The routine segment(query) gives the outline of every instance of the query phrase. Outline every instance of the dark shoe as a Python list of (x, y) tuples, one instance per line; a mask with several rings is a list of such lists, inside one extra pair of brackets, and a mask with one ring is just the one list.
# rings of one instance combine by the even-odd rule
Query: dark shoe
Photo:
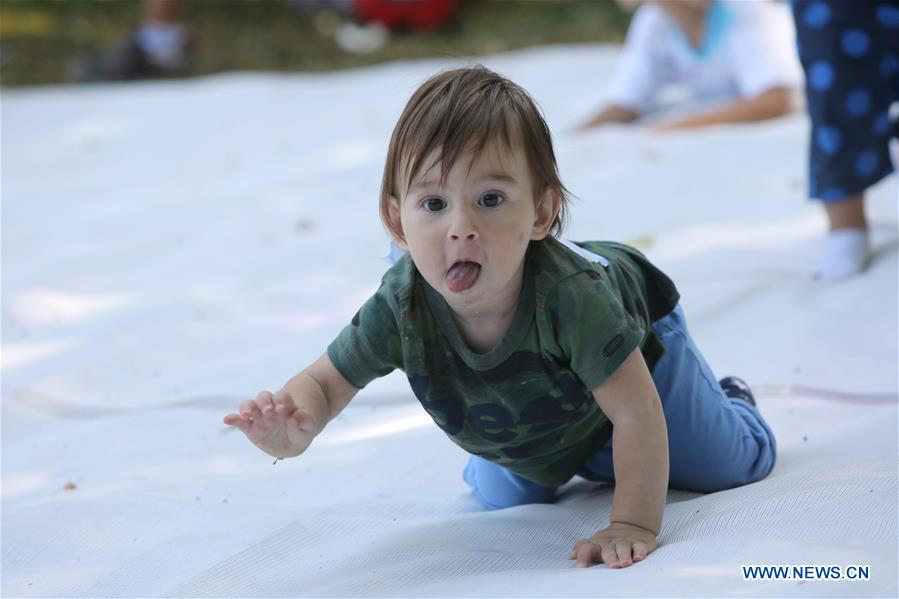
[(129, 80), (183, 77), (190, 74), (197, 45), (193, 36), (188, 34), (179, 60), (162, 64), (155, 61), (136, 41), (136, 32), (132, 32), (127, 38), (117, 45), (95, 54), (84, 56), (76, 60), (70, 70), (70, 79), (75, 82), (123, 81)]
[(727, 397), (735, 399), (739, 399), (745, 401), (751, 405), (756, 407), (756, 402), (749, 386), (745, 381), (737, 377), (730, 376), (720, 379), (719, 384)]

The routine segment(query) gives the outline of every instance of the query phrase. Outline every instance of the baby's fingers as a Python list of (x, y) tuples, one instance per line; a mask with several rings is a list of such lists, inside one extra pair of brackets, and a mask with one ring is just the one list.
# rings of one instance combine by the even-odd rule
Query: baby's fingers
[(252, 426), (252, 422), (244, 419), (241, 415), (232, 413), (225, 416), (223, 420), (224, 424), (235, 427), (245, 434), (247, 434)]
[(240, 404), (239, 411), (242, 418), (246, 420), (256, 420), (260, 419), (262, 415), (255, 401), (251, 400), (246, 400)]
[(271, 420), (275, 415), (273, 397), (271, 393), (267, 391), (263, 391), (258, 394), (256, 399), (256, 403), (263, 416)]
[(650, 550), (646, 543), (638, 541), (633, 544), (633, 553), (634, 561), (637, 562), (642, 561), (649, 554)]
[(617, 552), (613, 543), (608, 542), (599, 548), (600, 550), (601, 561), (605, 563), (610, 568), (614, 568), (618, 567), (618, 559)]
[(632, 544), (628, 541), (620, 541), (615, 544), (615, 551), (617, 555), (617, 567), (627, 567), (633, 564), (632, 549)]
[(289, 416), (296, 410), (296, 406), (289, 394), (283, 389), (281, 389), (273, 395), (273, 402), (276, 412), (284, 416)]
[(569, 555), (569, 559), (576, 559), (576, 567), (587, 567), (596, 561), (599, 561), (600, 555), (600, 547), (586, 539), (582, 539), (576, 543)]

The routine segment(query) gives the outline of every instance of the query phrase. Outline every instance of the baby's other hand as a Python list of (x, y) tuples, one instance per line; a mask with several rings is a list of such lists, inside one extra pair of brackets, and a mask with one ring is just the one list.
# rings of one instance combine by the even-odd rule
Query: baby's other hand
[(621, 523), (613, 523), (607, 528), (599, 531), (588, 539), (582, 539), (577, 542), (569, 554), (568, 559), (575, 559), (577, 567), (587, 567), (595, 563), (605, 562), (609, 568), (621, 568), (630, 566), (634, 563), (641, 561), (657, 547), (656, 535), (652, 531), (633, 525)]
[(226, 415), (223, 420), (226, 425), (233, 426), (242, 431), (252, 443), (270, 455), (279, 458), (294, 457), (299, 455), (308, 448), (315, 436), (321, 429), (308, 413), (298, 407), (286, 390), (282, 389), (274, 394), (267, 391), (260, 392), (255, 399), (242, 402), (239, 408), (239, 414), (233, 413)]

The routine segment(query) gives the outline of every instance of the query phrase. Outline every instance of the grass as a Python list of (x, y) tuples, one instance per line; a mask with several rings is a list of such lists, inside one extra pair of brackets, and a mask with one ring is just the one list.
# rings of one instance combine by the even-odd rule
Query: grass
[[(199, 75), (231, 70), (304, 71), (324, 71), (362, 66), (396, 59), (443, 56), (475, 56), (543, 44), (622, 41), (629, 17), (611, 0), (462, 0), (454, 21), (440, 30), (426, 33), (398, 32), (391, 34), (388, 44), (376, 52), (364, 55), (344, 53), (334, 42), (333, 33), (341, 18), (330, 10), (313, 14), (295, 10), (286, 0), (188, 0), (188, 21), (201, 42), (195, 73)], [(138, 22), (141, 6), (139, 0), (0, 0), (0, 37), (4, 64), (0, 70), (0, 85), (8, 87), (67, 83), (70, 62), (78, 55), (116, 43)]]

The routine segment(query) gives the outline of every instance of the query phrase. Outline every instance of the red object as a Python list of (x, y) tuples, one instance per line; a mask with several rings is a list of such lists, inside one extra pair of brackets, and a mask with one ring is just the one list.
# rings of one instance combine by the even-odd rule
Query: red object
[(426, 30), (438, 28), (448, 22), (455, 12), (458, 6), (458, 0), (355, 0), (354, 9), (357, 17), (364, 22), (378, 22), (390, 29), (409, 28), (416, 30)]

